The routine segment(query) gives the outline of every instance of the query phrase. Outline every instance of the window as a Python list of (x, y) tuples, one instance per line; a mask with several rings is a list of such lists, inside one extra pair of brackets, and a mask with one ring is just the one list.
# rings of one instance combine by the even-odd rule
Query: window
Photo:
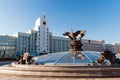
[(46, 23), (47, 22), (43, 21), (43, 25), (46, 25)]

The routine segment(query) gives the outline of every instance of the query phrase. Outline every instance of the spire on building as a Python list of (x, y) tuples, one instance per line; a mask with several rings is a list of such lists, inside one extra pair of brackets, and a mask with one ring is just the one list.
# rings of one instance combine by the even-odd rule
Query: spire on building
[(45, 12), (43, 11), (42, 13), (45, 19)]

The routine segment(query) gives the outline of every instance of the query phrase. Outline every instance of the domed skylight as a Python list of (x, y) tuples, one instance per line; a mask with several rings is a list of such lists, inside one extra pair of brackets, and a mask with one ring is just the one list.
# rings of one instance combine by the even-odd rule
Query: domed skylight
[(93, 63), (95, 63), (98, 58), (100, 54), (100, 52), (87, 51), (83, 51), (79, 52), (81, 51), (76, 51), (76, 53), (75, 54), (70, 52), (66, 52), (54, 53), (49, 54), (37, 57), (34, 57), (35, 63), (42, 65), (77, 65), (84, 66), (91, 65), (92, 67)]

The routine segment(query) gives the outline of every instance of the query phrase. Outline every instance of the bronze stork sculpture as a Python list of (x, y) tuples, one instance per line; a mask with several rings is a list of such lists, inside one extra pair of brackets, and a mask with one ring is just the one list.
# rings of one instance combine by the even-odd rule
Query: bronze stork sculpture
[[(68, 36), (70, 39), (70, 49), (73, 51), (82, 51), (82, 45), (83, 45), (81, 41), (81, 40), (85, 34), (86, 31), (80, 30), (77, 31), (73, 33), (74, 32), (67, 32), (63, 33), (64, 36)], [(77, 38), (78, 36), (78, 40)]]

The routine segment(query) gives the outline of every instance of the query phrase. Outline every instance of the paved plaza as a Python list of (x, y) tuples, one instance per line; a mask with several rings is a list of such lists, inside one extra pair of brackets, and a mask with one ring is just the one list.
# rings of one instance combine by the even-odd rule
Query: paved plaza
[(34, 77), (24, 77), (16, 76), (12, 76), (0, 75), (0, 80), (120, 80), (120, 78), (48, 78)]

